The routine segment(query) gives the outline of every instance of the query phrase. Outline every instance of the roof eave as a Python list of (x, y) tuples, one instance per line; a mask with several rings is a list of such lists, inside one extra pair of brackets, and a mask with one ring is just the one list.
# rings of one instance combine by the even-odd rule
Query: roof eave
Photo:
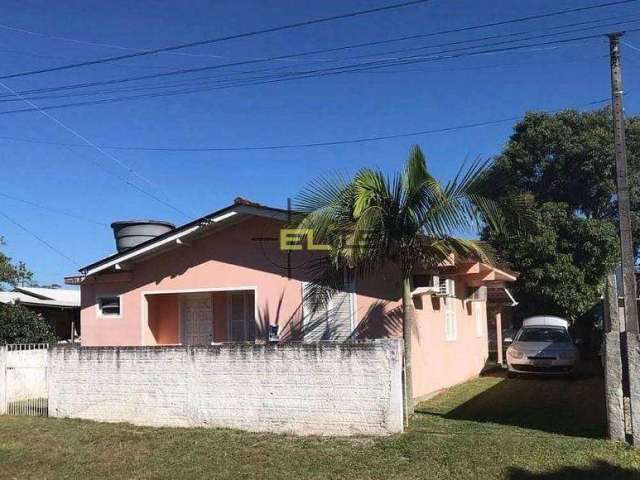
[(212, 225), (220, 224), (238, 214), (244, 214), (267, 217), (277, 218), (285, 221), (290, 213), (285, 210), (269, 207), (239, 204), (233, 204), (190, 222), (159, 236), (142, 243), (133, 248), (109, 256), (84, 267), (78, 270), (86, 277), (98, 273), (119, 263), (132, 259), (193, 234)]

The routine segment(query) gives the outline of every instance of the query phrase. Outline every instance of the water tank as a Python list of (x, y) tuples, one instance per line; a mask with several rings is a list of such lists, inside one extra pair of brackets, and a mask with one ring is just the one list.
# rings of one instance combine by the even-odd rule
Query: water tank
[(169, 222), (152, 220), (129, 220), (125, 221), (118, 221), (111, 224), (113, 230), (118, 253), (136, 246), (146, 241), (175, 229), (175, 225)]

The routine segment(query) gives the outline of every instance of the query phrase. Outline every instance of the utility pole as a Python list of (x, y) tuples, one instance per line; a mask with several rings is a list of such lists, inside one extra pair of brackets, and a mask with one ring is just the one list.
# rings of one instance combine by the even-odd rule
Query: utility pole
[(625, 329), (622, 340), (623, 352), (623, 365), (626, 364), (623, 386), (626, 395), (630, 400), (630, 412), (632, 417), (633, 439), (634, 446), (640, 446), (640, 367), (640, 356), (638, 352), (638, 320), (635, 272), (635, 260), (632, 237), (626, 155), (624, 116), (622, 100), (623, 95), (620, 44), (621, 32), (609, 34), (611, 70), (611, 78), (616, 175), (621, 254), (621, 263), (624, 295)]
[(635, 264), (632, 237), (628, 180), (627, 171), (625, 132), (624, 127), (624, 114), (622, 100), (623, 93), (622, 84), (620, 45), (619, 38), (623, 33), (613, 33), (609, 35), (610, 45), (613, 121), (615, 148), (616, 176), (619, 220), (622, 266), (622, 273), (624, 288), (624, 293), (626, 329), (628, 333), (638, 333), (638, 321), (636, 299)]

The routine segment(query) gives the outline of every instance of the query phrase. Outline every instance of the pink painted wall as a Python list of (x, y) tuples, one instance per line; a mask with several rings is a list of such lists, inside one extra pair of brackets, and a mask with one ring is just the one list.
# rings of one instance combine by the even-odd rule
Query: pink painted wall
[(149, 329), (145, 344), (150, 345), (169, 345), (181, 343), (179, 325), (179, 300), (177, 294), (162, 294), (160, 295), (150, 295), (147, 297), (148, 307), (148, 317)]
[[(445, 315), (445, 298), (428, 295), (413, 300), (416, 307), (416, 326), (413, 336), (413, 378), (414, 394), (416, 398), (427, 397), (435, 392), (475, 377), (482, 371), (488, 357), (488, 348), (486, 318), (486, 302), (480, 302), (475, 306), (482, 311), (482, 334), (477, 337), (475, 318), (472, 303), (464, 300), (467, 286), (462, 276), (456, 278), (456, 298), (451, 299), (455, 306), (457, 330), (456, 340), (450, 342), (446, 338)], [(357, 300), (359, 338), (378, 338), (388, 336), (402, 336), (402, 315), (398, 275), (391, 268), (374, 281), (360, 282), (368, 284), (365, 288), (368, 294), (359, 293)]]
[[(280, 224), (270, 219), (254, 217), (219, 232), (193, 241), (189, 247), (177, 247), (170, 251), (133, 265), (131, 279), (127, 281), (102, 283), (105, 277), (95, 284), (90, 278), (82, 284), (82, 344), (88, 346), (117, 345), (150, 345), (174, 342), (177, 337), (178, 295), (164, 295), (177, 290), (256, 289), (257, 323), (280, 325), (281, 339), (298, 340), (301, 315), (302, 282), (313, 278), (301, 266), (307, 259), (304, 254), (292, 255), (293, 279), (286, 277), (286, 255), (279, 250), (277, 242), (260, 242), (252, 239), (260, 237), (278, 237)], [(462, 300), (456, 299), (458, 334), (456, 342), (445, 341), (444, 308), (436, 308), (441, 299), (433, 303), (426, 295), (418, 316), (414, 342), (414, 393), (419, 397), (463, 381), (478, 374), (484, 364), (487, 349), (486, 328), (482, 337), (476, 337), (473, 316), (466, 312)], [(356, 312), (358, 337), (363, 338), (378, 338), (388, 336), (402, 336), (399, 277), (393, 269), (388, 269), (374, 279), (357, 280)], [(121, 296), (121, 314), (119, 318), (97, 316), (96, 297), (102, 294), (117, 294)], [(224, 293), (214, 292), (214, 329), (216, 341), (226, 341), (226, 328), (220, 328), (225, 319)], [(458, 282), (460, 294), (464, 292), (462, 283)]]

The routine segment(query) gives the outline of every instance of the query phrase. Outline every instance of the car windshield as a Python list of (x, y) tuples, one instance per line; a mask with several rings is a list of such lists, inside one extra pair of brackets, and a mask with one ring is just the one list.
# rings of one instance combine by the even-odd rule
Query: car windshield
[(516, 339), (516, 341), (523, 342), (536, 342), (559, 343), (569, 343), (571, 340), (567, 330), (563, 328), (541, 327), (528, 327), (521, 330)]

